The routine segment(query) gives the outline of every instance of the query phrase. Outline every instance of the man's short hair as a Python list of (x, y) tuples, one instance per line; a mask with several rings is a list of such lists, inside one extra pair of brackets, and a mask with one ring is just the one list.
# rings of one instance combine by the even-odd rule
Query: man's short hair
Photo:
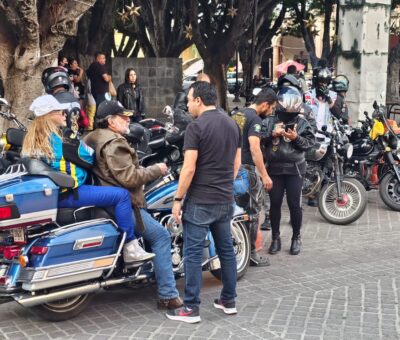
[(265, 88), (259, 92), (255, 97), (253, 103), (257, 105), (259, 105), (265, 102), (269, 103), (267, 104), (272, 104), (278, 100), (277, 96), (275, 92), (275, 91), (270, 88)]
[(217, 95), (216, 91), (215, 86), (207, 82), (203, 81), (196, 81), (190, 86), (189, 90), (193, 88), (193, 98), (197, 98), (199, 97), (201, 99), (205, 106), (216, 105), (217, 99)]
[(295, 65), (292, 65), (288, 66), (287, 70), (287, 74), (296, 74), (297, 72), (297, 67)]
[(96, 60), (98, 56), (101, 55), (105, 55), (105, 53), (100, 51), (96, 51), (94, 56)]

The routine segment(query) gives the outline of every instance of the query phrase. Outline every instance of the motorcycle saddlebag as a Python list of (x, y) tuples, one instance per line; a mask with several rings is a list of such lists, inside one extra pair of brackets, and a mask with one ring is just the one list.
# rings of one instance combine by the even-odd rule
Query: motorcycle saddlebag
[(56, 220), (59, 188), (52, 180), (46, 177), (38, 177), (24, 176), (3, 180), (2, 177), (7, 175), (2, 175), (0, 178), (0, 207), (5, 208), (10, 207), (12, 212), (0, 218), (0, 230), (5, 229), (19, 227), (28, 227), (34, 225), (48, 223)]
[(53, 230), (39, 238), (26, 249), (24, 255), (28, 256), (28, 262), (27, 266), (21, 270), (18, 281), (23, 283), (23, 289), (31, 291), (69, 284), (76, 282), (94, 279), (99, 277), (106, 273), (114, 267), (122, 247), (123, 240), (115, 225), (111, 220), (103, 219), (88, 221), (68, 225)]

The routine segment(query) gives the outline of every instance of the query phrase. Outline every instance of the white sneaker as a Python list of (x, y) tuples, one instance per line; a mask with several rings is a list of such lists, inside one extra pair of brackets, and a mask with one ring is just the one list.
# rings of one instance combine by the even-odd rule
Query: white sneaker
[(144, 261), (149, 260), (155, 257), (155, 254), (146, 252), (139, 244), (137, 239), (134, 239), (124, 245), (123, 252), (124, 261), (127, 263), (131, 262)]

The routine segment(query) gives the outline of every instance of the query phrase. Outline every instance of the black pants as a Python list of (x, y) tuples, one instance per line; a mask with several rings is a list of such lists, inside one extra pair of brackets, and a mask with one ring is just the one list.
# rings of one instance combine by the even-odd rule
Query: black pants
[(303, 178), (298, 175), (276, 175), (278, 176), (270, 175), (273, 182), (273, 187), (269, 193), (270, 197), (270, 218), (273, 238), (279, 236), (280, 232), (281, 208), (284, 194), (286, 190), (286, 193), (288, 206), (290, 211), (290, 215), (293, 232), (293, 238), (294, 238), (300, 235), (300, 230), (302, 223), (301, 194), (303, 182)]

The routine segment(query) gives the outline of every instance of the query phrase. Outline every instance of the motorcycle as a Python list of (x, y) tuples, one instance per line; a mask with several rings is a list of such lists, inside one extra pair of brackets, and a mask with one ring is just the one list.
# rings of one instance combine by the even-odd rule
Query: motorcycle
[[(21, 163), (10, 166), (4, 174), (0, 176), (0, 303), (15, 301), (45, 319), (52, 321), (67, 320), (80, 314), (90, 302), (93, 295), (101, 289), (119, 285), (138, 286), (146, 285), (155, 281), (154, 269), (151, 261), (125, 263), (121, 254), (125, 239), (125, 233), (121, 233), (108, 210), (94, 207), (84, 207), (76, 209), (57, 209), (58, 199), (60, 190), (73, 188), (74, 184), (72, 177), (53, 170), (41, 161), (32, 159), (21, 159)], [(171, 233), (171, 250), (176, 278), (184, 276), (182, 248), (183, 242), (181, 226), (175, 225), (171, 215), (172, 200), (178, 183), (169, 175), (152, 184), (146, 194), (149, 204), (149, 209)], [(238, 261), (239, 277), (243, 276), (249, 264), (250, 248), (249, 240), (244, 224), (247, 215), (240, 211), (232, 221), (232, 236), (235, 241), (235, 249)], [(220, 277), (220, 266), (211, 233), (205, 238), (203, 270), (210, 270), (214, 276)]]
[(343, 163), (352, 156), (353, 148), (346, 134), (346, 129), (340, 124), (338, 120), (334, 119), (333, 124), (333, 130), (329, 133), (325, 126), (318, 132), (326, 137), (324, 142), (318, 143), (310, 150), (306, 154), (307, 168), (303, 186), (303, 196), (308, 197), (314, 197), (318, 195), (318, 206), (320, 214), (329, 222), (335, 224), (346, 225), (351, 223), (358, 219), (365, 211), (367, 203), (367, 197), (365, 188), (357, 179), (346, 176), (343, 171)]
[(395, 121), (386, 118), (384, 108), (378, 106), (376, 102), (373, 104), (374, 112), (371, 119), (366, 111), (364, 114), (366, 119), (361, 122), (361, 128), (356, 128), (349, 137), (355, 146), (353, 156), (346, 162), (345, 167), (346, 174), (359, 180), (367, 190), (378, 189), (381, 198), (384, 203), (393, 210), (400, 211), (400, 171), (399, 166), (400, 156), (399, 129)]

